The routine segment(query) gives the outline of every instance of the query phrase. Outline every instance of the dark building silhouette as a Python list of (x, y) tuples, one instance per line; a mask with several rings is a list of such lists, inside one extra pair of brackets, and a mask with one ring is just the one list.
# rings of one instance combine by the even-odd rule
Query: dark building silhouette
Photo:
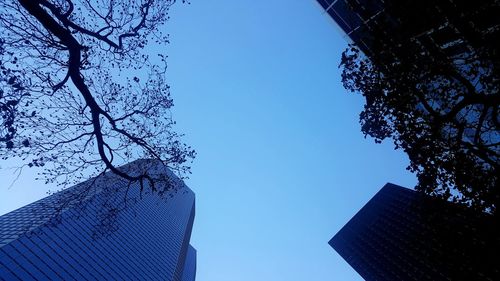
[[(496, 0), (473, 1), (451, 0), (316, 0), (328, 14), (363, 52), (369, 56), (373, 56), (385, 48), (401, 45), (403, 51), (408, 44), (416, 45), (423, 50), (432, 52), (438, 55), (454, 57), (482, 49), (495, 49), (497, 40), (500, 36), (500, 2)], [(498, 59), (498, 53), (490, 54)]]
[[(161, 190), (167, 183), (170, 188), (160, 196), (147, 191), (148, 186), (140, 193), (139, 183), (132, 184), (127, 192), (127, 183), (111, 173), (85, 182), (4, 215), (0, 217), (0, 280), (158, 280), (191, 281), (195, 280), (196, 263), (196, 251), (189, 243), (195, 212), (195, 194), (169, 170), (157, 162), (150, 160), (138, 160), (120, 168), (132, 173), (146, 171), (167, 180), (157, 182), (156, 189)], [(69, 202), (56, 217), (50, 216), (62, 202)], [(82, 196), (83, 200), (67, 201), (71, 196)]]
[(500, 264), (498, 258), (500, 247), (500, 233), (491, 216), (475, 213), (468, 209), (395, 185), (388, 183), (328, 242), (365, 280), (392, 280), (396, 281), (411, 280), (421, 281), (460, 280), (500, 280)]

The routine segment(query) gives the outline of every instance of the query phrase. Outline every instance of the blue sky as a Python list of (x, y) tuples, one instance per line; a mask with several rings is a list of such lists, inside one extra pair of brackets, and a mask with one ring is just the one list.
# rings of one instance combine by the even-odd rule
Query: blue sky
[[(185, 141), (197, 150), (198, 156), (192, 166), (193, 173), (187, 183), (197, 193), (197, 207), (192, 243), (198, 250), (198, 281), (245, 281), (362, 280), (326, 242), (388, 181), (411, 188), (417, 180), (405, 170), (408, 160), (402, 152), (393, 150), (392, 142), (376, 145), (371, 139), (364, 139), (357, 121), (364, 102), (361, 97), (345, 91), (340, 82), (339, 58), (347, 43), (341, 31), (314, 0), (291, 1), (279, 0), (266, 1), (192, 0), (190, 5), (178, 3), (172, 10), (171, 19), (165, 28), (170, 35), (171, 43), (164, 51), (170, 56), (168, 76), (175, 104), (173, 114), (178, 124), (177, 129), (186, 134)], [(8, 163), (2, 162), (0, 173), (0, 215), (43, 197), (49, 186), (33, 181), (34, 171), (27, 171), (9, 188), (14, 177)]]

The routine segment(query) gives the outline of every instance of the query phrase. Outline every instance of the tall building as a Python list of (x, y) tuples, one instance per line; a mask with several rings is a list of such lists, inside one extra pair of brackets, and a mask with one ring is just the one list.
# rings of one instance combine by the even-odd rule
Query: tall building
[(196, 274), (196, 251), (190, 244), (187, 252), (186, 259), (184, 264), (184, 268), (182, 276), (182, 281), (191, 281), (195, 280)]
[(328, 242), (365, 280), (403, 281), (408, 280), (422, 281), (459, 280), (500, 280), (500, 265), (497, 258), (500, 248), (500, 231), (491, 216), (475, 213), (468, 209), (424, 195), (412, 190), (388, 183)]
[[(495, 49), (497, 39), (500, 35), (500, 22), (498, 18), (500, 11), (500, 2), (496, 0), (472, 1), (450, 0), (316, 0), (326, 12), (339, 26), (352, 41), (366, 54), (370, 56), (377, 55), (379, 51), (399, 45), (405, 49), (408, 44), (417, 45), (423, 50), (430, 51), (436, 54), (452, 57), (481, 48)], [(490, 55), (495, 57), (499, 56), (498, 52)]]
[[(87, 181), (4, 215), (0, 217), (0, 280), (156, 280), (195, 281), (196, 261), (196, 251), (189, 243), (195, 212), (195, 194), (169, 170), (158, 162), (150, 160), (138, 160), (120, 168), (130, 173), (147, 173), (159, 179), (154, 185), (158, 192), (151, 193), (145, 185), (141, 193), (138, 182), (131, 185), (111, 173)], [(56, 210), (57, 217), (52, 216)]]

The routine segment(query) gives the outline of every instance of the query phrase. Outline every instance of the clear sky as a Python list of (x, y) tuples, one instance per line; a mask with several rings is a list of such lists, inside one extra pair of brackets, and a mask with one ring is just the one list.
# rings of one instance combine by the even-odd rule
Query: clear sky
[[(391, 141), (378, 146), (370, 139), (364, 139), (357, 121), (363, 104), (362, 97), (345, 92), (340, 82), (339, 59), (347, 43), (340, 30), (314, 0), (289, 1), (281, 0), (262, 1), (238, 0), (192, 0), (190, 5), (178, 3), (172, 10), (171, 20), (166, 27), (171, 36), (171, 44), (165, 47), (169, 57), (169, 79), (175, 104), (173, 114), (178, 123), (177, 129), (186, 134), (185, 141), (197, 150), (198, 156), (193, 165), (193, 173), (187, 183), (197, 194), (196, 218), (191, 242), (198, 250), (198, 281), (287, 281), (362, 280), (326, 242), (388, 181), (411, 188), (417, 180), (405, 170), (408, 160), (402, 152), (394, 151)], [(33, 171), (27, 171), (9, 188), (14, 177), (8, 163), (2, 162), (0, 174), (0, 215), (43, 197), (49, 187), (33, 180)]]

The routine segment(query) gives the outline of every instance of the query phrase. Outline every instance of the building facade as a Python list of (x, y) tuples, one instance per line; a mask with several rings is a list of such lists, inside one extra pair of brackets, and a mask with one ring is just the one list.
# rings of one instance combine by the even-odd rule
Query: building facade
[[(454, 0), (425, 0), (421, 1), (411, 0), (316, 0), (325, 11), (339, 26), (352, 41), (366, 54), (370, 56), (376, 56), (380, 51), (400, 45), (406, 49), (409, 44), (416, 45), (423, 50), (433, 52), (437, 55), (456, 57), (482, 48), (495, 49), (497, 39), (500, 34), (500, 22), (498, 18), (500, 11), (500, 2), (496, 0), (487, 0), (478, 2)], [(494, 57), (498, 58), (498, 53), (494, 53)]]
[(187, 253), (182, 276), (182, 281), (191, 281), (195, 280), (196, 276), (196, 249), (194, 249), (190, 244)]
[(500, 280), (500, 268), (497, 257), (500, 247), (500, 234), (498, 226), (491, 216), (475, 213), (468, 209), (424, 195), (412, 190), (388, 183), (328, 242), (365, 280), (403, 281), (402, 280), (428, 281), (453, 280)]
[(156, 190), (162, 190), (161, 194), (149, 192), (147, 185), (141, 193), (138, 182), (131, 185), (110, 173), (87, 181), (4, 215), (0, 217), (0, 280), (154, 280), (191, 281), (195, 280), (196, 263), (196, 251), (189, 244), (195, 213), (195, 194), (169, 170), (158, 163), (150, 160), (138, 160), (121, 168), (132, 172), (145, 172), (161, 176), (169, 181), (156, 183)]

